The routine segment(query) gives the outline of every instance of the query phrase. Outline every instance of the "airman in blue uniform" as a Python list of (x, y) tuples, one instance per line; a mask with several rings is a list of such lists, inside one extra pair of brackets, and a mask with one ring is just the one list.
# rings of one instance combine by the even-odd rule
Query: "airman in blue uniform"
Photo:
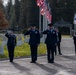
[(33, 24), (30, 29), (26, 32), (25, 31), (24, 35), (30, 35), (29, 43), (31, 52), (31, 63), (36, 63), (37, 59), (37, 50), (38, 46), (40, 43), (40, 36), (39, 32), (36, 28), (36, 26), (37, 25)]
[(47, 55), (48, 63), (54, 63), (54, 56), (55, 46), (57, 42), (57, 37), (56, 32), (53, 28), (53, 25), (52, 24), (48, 24), (48, 29), (44, 30), (43, 33), (44, 34), (48, 35), (47, 36), (45, 40), (45, 42), (47, 49)]
[(4, 35), (8, 38), (7, 45), (9, 57), (10, 62), (13, 62), (14, 56), (14, 51), (16, 44), (16, 36), (14, 35), (12, 30), (10, 30)]

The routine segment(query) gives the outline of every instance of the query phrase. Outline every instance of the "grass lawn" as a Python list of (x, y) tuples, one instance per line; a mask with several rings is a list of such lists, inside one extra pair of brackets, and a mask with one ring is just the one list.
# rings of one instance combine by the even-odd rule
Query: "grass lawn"
[(70, 38), (72, 36), (68, 35), (62, 35), (62, 38)]
[[(15, 58), (18, 57), (23, 57), (30, 56), (30, 48), (28, 44), (29, 43), (24, 43), (24, 44), (20, 46), (16, 46), (15, 51), (15, 56), (14, 54)], [(41, 43), (38, 48), (38, 55), (46, 54), (46, 45)], [(8, 51), (6, 45), (4, 48), (4, 55), (0, 55), (0, 59), (4, 58), (8, 58)], [(67, 35), (63, 35), (62, 38), (69, 38), (71, 36)], [(1, 40), (2, 40), (0, 37), (0, 43), (1, 45)]]
[[(15, 51), (15, 56), (14, 54), (15, 58), (18, 57), (23, 57), (30, 56), (30, 45), (29, 47), (28, 43), (24, 43), (24, 44), (20, 46), (16, 46)], [(40, 44), (38, 48), (38, 55), (46, 54), (46, 45), (44, 44)], [(8, 58), (8, 51), (6, 45), (4, 48), (4, 55), (0, 55), (0, 59), (4, 58)]]

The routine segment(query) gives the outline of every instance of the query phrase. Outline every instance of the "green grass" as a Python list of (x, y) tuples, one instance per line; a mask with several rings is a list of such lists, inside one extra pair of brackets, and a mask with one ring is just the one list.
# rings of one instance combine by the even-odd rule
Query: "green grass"
[[(14, 54), (15, 58), (22, 57), (30, 56), (30, 45), (29, 47), (28, 43), (24, 43), (24, 44), (20, 46), (16, 46)], [(38, 48), (38, 55), (41, 55), (46, 54), (46, 48), (45, 44), (40, 44)], [(8, 58), (8, 51), (6, 45), (4, 48), (4, 55), (0, 55), (0, 59), (7, 58)]]
[[(29, 47), (28, 43), (24, 43), (24, 44), (20, 46), (16, 46), (14, 54), (15, 58), (18, 57), (23, 57), (30, 56), (30, 45)], [(38, 48), (38, 55), (41, 55), (46, 54), (46, 45), (41, 43)], [(8, 51), (6, 45), (4, 48), (4, 55), (0, 55), (0, 59), (7, 58), (8, 58)], [(71, 36), (67, 35), (62, 35), (63, 38), (69, 38)], [(1, 46), (2, 39), (1, 37), (0, 40), (0, 44)], [(22, 38), (23, 40), (25, 39), (23, 38)]]
[(62, 35), (63, 38), (70, 38), (72, 36), (68, 35)]

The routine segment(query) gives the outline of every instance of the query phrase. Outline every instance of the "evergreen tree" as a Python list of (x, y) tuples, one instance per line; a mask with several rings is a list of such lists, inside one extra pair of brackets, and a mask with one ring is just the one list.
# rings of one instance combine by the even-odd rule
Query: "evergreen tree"
[(2, 0), (0, 0), (0, 29), (4, 29), (7, 28), (8, 24), (7, 20), (6, 20), (4, 15), (3, 8)]
[(30, 26), (32, 24), (36, 24), (38, 27), (39, 23), (39, 11), (37, 10), (39, 10), (36, 4), (36, 0), (31, 0), (33, 1), (29, 0), (28, 0), (27, 7), (26, 22), (28, 26), (29, 25)]
[(15, 11), (15, 7), (13, 3), (12, 5), (12, 0), (9, 0), (9, 1), (6, 7), (5, 6), (6, 13), (6, 17), (9, 22), (9, 28), (15, 29), (16, 28), (15, 24), (16, 26), (16, 18)]
[(25, 27), (26, 23), (26, 8), (27, 0), (21, 0), (20, 3), (21, 7), (20, 5), (20, 17), (19, 22), (19, 26), (21, 29)]
[(61, 20), (62, 17), (65, 21), (69, 21), (67, 22), (73, 23), (74, 14), (76, 11), (76, 0), (47, 0), (50, 2), (50, 6), (52, 10), (53, 19), (53, 23), (55, 23), (57, 21)]
[(6, 8), (6, 17), (9, 22), (10, 22), (10, 20), (12, 12), (11, 13), (12, 9), (12, 0), (9, 0), (7, 5)]
[(19, 23), (20, 13), (20, 1), (19, 0), (15, 0), (14, 11), (15, 11), (14, 15), (15, 13), (15, 19), (16, 21), (15, 25), (19, 27)]
[(21, 5), (20, 18), (20, 24), (24, 29), (24, 27), (28, 28), (31, 24), (35, 24), (34, 23), (38, 25), (39, 19), (39, 13), (38, 8), (36, 4), (36, 0), (31, 0), (33, 1), (29, 0), (21, 0)]
[(16, 23), (16, 16), (15, 15), (14, 4), (11, 9), (11, 16), (9, 24), (10, 24), (10, 28), (13, 28), (11, 29), (16, 30), (16, 26), (17, 28)]
[[(35, 23), (35, 24), (39, 25), (39, 9), (36, 4), (36, 0), (15, 0), (15, 5), (12, 6), (12, 0), (9, 0), (8, 5), (6, 8), (7, 15), (6, 13), (8, 21), (12, 22), (10, 23), (12, 26), (13, 27), (17, 27), (17, 26), (22, 29), (30, 27), (30, 25)], [(76, 1), (74, 0), (48, 0), (49, 3), (50, 1), (50, 5), (53, 17), (53, 23), (55, 23), (57, 21), (61, 20), (62, 17), (65, 21), (71, 22), (69, 23), (73, 23), (73, 20), (74, 14), (76, 11)]]

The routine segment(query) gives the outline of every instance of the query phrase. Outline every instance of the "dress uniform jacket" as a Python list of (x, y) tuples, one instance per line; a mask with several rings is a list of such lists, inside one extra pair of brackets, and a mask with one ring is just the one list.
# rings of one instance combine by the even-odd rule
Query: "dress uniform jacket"
[(40, 35), (38, 30), (31, 30), (27, 31), (24, 35), (30, 35), (29, 44), (32, 45), (36, 45), (40, 43)]
[(15, 35), (11, 35), (7, 33), (7, 34), (4, 35), (8, 38), (7, 45), (12, 46), (16, 46), (16, 36)]
[(57, 38), (56, 31), (52, 29), (48, 30), (48, 29), (44, 31), (43, 30), (43, 34), (47, 34), (47, 36), (45, 40), (45, 44), (51, 45), (55, 45), (57, 42)]

